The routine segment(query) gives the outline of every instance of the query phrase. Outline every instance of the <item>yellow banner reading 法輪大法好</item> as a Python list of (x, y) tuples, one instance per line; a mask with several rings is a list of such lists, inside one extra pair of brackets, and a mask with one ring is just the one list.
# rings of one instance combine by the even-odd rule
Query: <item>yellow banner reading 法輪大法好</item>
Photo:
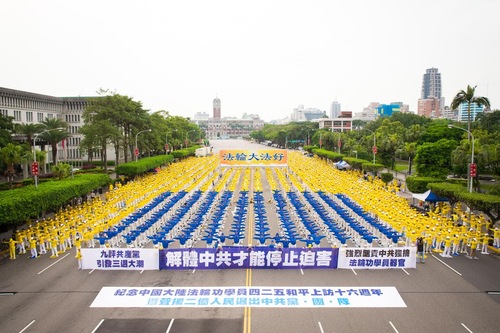
[(287, 150), (222, 150), (220, 152), (220, 165), (223, 166), (287, 166)]

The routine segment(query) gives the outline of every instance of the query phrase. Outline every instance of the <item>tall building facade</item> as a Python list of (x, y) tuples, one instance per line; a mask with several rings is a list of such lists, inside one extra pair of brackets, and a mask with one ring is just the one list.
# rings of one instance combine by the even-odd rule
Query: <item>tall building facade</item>
[(440, 99), (442, 94), (441, 79), (441, 73), (439, 73), (437, 68), (431, 68), (426, 70), (426, 72), (423, 76), (421, 95), (421, 99), (426, 99), (430, 97), (434, 97)]
[(213, 118), (216, 119), (220, 119), (221, 117), (221, 102), (219, 98), (217, 96), (213, 101)]
[(444, 107), (444, 99), (442, 96), (442, 88), (441, 75), (437, 68), (428, 68), (423, 76), (421, 92), (421, 97), (418, 102), (418, 109), (417, 113), (426, 117), (441, 118)]
[(339, 102), (335, 101), (333, 101), (331, 105), (330, 114), (330, 118), (338, 118), (341, 112), (341, 105)]
[[(468, 120), (468, 104), (469, 103), (465, 102), (461, 104), (460, 104), (458, 108), (457, 120), (460, 122), (467, 122)], [(471, 103), (470, 112), (470, 119), (471, 121), (475, 121), (477, 114), (482, 113), (484, 110), (484, 106), (479, 106), (475, 103)]]

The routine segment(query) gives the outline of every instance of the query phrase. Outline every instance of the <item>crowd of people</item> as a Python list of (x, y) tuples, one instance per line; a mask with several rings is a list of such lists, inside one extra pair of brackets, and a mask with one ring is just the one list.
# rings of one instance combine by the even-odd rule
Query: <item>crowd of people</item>
[(438, 203), (425, 215), (410, 207), (407, 200), (397, 195), (402, 186), (396, 182), (387, 185), (377, 178), (368, 178), (362, 173), (356, 170), (340, 171), (326, 160), (306, 157), (299, 153), (290, 152), (288, 168), (265, 169), (265, 181), (259, 172), (253, 173), (254, 180), (250, 182), (250, 172), (248, 168), (243, 172), (240, 185), (240, 174), (228, 179), (218, 165), (218, 156), (188, 159), (172, 164), (153, 173), (125, 183), (117, 182), (101, 195), (90, 196), (75, 205), (69, 206), (45, 218), (29, 222), (26, 227), (17, 229), (8, 242), (10, 258), (15, 259), (17, 254), (29, 254), (29, 258), (36, 258), (47, 253), (53, 259), (74, 247), (77, 249), (76, 256), (81, 259), (80, 247), (108, 246), (117, 247), (125, 243), (118, 237), (112, 240), (101, 235), (162, 193), (183, 191), (190, 192), (195, 190), (220, 192), (226, 188), (234, 191), (238, 188), (248, 191), (251, 183), (254, 191), (262, 191), (262, 182), (266, 181), (271, 190), (325, 192), (335, 194), (339, 193), (344, 194), (356, 202), (366, 211), (371, 213), (384, 223), (398, 231), (402, 236), (399, 240), (403, 245), (410, 246), (421, 244), (423, 253), (438, 252), (444, 257), (465, 254), (471, 258), (476, 258), (477, 250), (487, 254), (489, 241), (494, 240), (494, 246), (500, 248), (500, 229), (490, 224), (483, 214), (469, 214), (458, 203), (453, 213), (448, 203)]

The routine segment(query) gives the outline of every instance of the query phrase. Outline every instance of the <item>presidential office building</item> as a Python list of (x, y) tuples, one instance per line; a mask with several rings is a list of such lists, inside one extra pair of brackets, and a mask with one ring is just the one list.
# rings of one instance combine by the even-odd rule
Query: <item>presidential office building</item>
[(217, 96), (213, 101), (213, 117), (209, 117), (208, 113), (198, 113), (194, 116), (193, 121), (196, 124), (204, 131), (208, 140), (221, 139), (249, 138), (251, 131), (263, 129), (264, 121), (260, 119), (258, 115), (248, 114), (243, 115), (242, 119), (224, 117), (226, 118), (221, 117), (221, 101)]
[[(57, 156), (60, 161), (79, 161), (82, 163), (87, 160), (86, 152), (81, 152), (79, 148), (80, 143), (83, 137), (79, 132), (80, 127), (84, 125), (82, 114), (88, 102), (89, 97), (57, 97), (28, 92), (0, 87), (0, 114), (6, 116), (13, 117), (13, 124), (38, 124), (47, 119), (57, 118), (64, 121), (68, 124), (67, 130), (70, 135), (63, 150), (62, 142), (58, 146), (58, 151)], [(42, 140), (37, 138), (35, 144), (39, 149), (48, 151), (47, 158), (47, 163), (52, 163), (51, 146)], [(13, 138), (15, 141), (22, 142), (27, 140), (26, 136), (17, 133)], [(92, 159), (100, 159), (100, 152), (97, 151)]]

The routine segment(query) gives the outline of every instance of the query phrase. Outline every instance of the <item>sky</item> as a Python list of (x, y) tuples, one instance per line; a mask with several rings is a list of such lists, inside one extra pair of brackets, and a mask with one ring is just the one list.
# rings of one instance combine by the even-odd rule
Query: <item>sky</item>
[(170, 114), (193, 118), (197, 112), (207, 112), (211, 117), (213, 98), (221, 98), (221, 116), (241, 117), (243, 113), (256, 114), (266, 121), (285, 118), (300, 105), (329, 112), (331, 103), (336, 100), (341, 103), (343, 111), (359, 112), (371, 102), (389, 103), (398, 101), (408, 105), (415, 113), (425, 70), (434, 66), (441, 73), (443, 94), (447, 106), (456, 94), (468, 85), (477, 86), (476, 95), (489, 97), (493, 109), (500, 109), (500, 27), (498, 20), (500, 1), (494, 0), (274, 0), (176, 0), (72, 0), (15, 0), (0, 3), (0, 87), (61, 97), (72, 96), (93, 96), (101, 88), (132, 97), (150, 111), (167, 110)]

